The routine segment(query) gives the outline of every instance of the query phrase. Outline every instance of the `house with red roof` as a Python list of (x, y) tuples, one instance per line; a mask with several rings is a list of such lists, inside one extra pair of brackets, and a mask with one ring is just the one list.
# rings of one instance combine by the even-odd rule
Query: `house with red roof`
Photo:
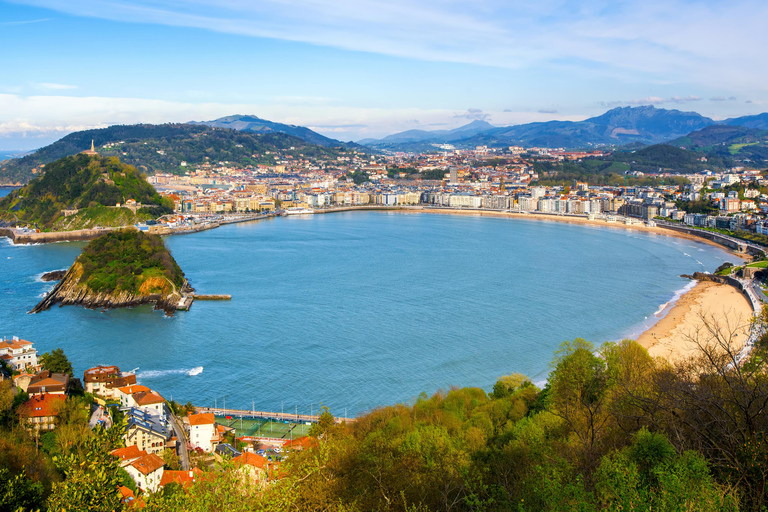
[(46, 394), (34, 396), (19, 406), (18, 413), (23, 420), (27, 429), (39, 432), (43, 432), (51, 430), (55, 428), (55, 422), (60, 407), (66, 399), (65, 395), (53, 394)]
[(23, 370), (28, 366), (36, 367), (38, 363), (37, 358), (37, 352), (32, 343), (14, 336), (12, 339), (4, 339), (0, 340), (0, 358), (4, 360), (13, 370), (19, 371)]
[(237, 467), (238, 472), (242, 475), (243, 479), (252, 484), (266, 481), (268, 472), (268, 462), (266, 458), (253, 452), (244, 452), (239, 456), (232, 459), (232, 461)]
[(138, 487), (145, 491), (154, 492), (158, 489), (163, 476), (164, 460), (153, 452), (142, 456), (125, 466), (125, 469), (136, 483)]
[(310, 448), (318, 445), (319, 443), (316, 438), (307, 436), (303, 436), (292, 440), (286, 441), (284, 445), (283, 444), (283, 449), (288, 450), (301, 450)]
[(142, 385), (134, 384), (118, 388), (115, 393), (116, 399), (120, 401), (120, 406), (123, 408), (135, 407), (136, 405), (132, 398), (132, 394), (140, 392), (147, 392), (152, 391), (147, 387)]
[(125, 447), (116, 449), (111, 452), (111, 454), (119, 459), (119, 463), (120, 467), (124, 467), (130, 464), (134, 461), (143, 456), (148, 452), (140, 450), (137, 445), (131, 445)]
[(220, 440), (216, 427), (215, 421), (215, 417), (213, 413), (203, 413), (199, 414), (193, 414), (187, 417), (190, 427), (190, 442), (193, 447), (199, 448), (207, 452), (211, 452)]
[(153, 414), (164, 415), (164, 409), (165, 399), (157, 392), (151, 390), (149, 391), (142, 391), (132, 394), (131, 398), (137, 408), (142, 409)]
[(200, 469), (195, 468), (189, 471), (177, 471), (167, 470), (163, 472), (163, 475), (159, 485), (162, 487), (169, 484), (178, 484), (186, 488), (199, 481), (203, 473)]
[(120, 486), (118, 489), (121, 495), (121, 503), (127, 508), (145, 508), (146, 506), (145, 502), (141, 498), (137, 498), (132, 490), (124, 486)]

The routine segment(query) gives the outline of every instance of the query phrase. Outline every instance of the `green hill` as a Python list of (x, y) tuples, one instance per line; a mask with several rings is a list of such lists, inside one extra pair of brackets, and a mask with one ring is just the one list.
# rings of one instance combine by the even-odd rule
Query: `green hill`
[(324, 147), (306, 142), (300, 138), (282, 133), (267, 133), (261, 134), (211, 127), (203, 125), (177, 124), (153, 125), (142, 124), (138, 125), (117, 125), (102, 129), (87, 130), (73, 133), (48, 146), (22, 158), (0, 162), (0, 183), (27, 182), (44, 165), (66, 156), (70, 156), (90, 148), (92, 140), (102, 156), (114, 156), (148, 174), (159, 172), (179, 173), (186, 169), (180, 164), (196, 165), (224, 161), (243, 166), (262, 164), (274, 164), (277, 156), (308, 157), (333, 160), (351, 150), (340, 147)]
[[(0, 200), (0, 219), (18, 224), (35, 225), (41, 229), (64, 229), (63, 222), (69, 222), (69, 228), (103, 226), (115, 226), (129, 224), (143, 218), (152, 218), (174, 210), (169, 200), (162, 198), (135, 167), (121, 163), (118, 158), (79, 154), (60, 159), (43, 167), (44, 174), (24, 187), (13, 192)], [(79, 210), (75, 218), (92, 220), (89, 226), (72, 226), (72, 220), (64, 217), (63, 210)], [(136, 214), (125, 208), (114, 208), (117, 203), (123, 204), (131, 198), (143, 206)]]
[(133, 228), (108, 232), (93, 240), (86, 246), (62, 279), (54, 288), (31, 312), (40, 312), (58, 303), (65, 305), (79, 305), (91, 308), (105, 308), (128, 307), (153, 302), (160, 308), (172, 314), (187, 284), (182, 271), (159, 236), (145, 234)]

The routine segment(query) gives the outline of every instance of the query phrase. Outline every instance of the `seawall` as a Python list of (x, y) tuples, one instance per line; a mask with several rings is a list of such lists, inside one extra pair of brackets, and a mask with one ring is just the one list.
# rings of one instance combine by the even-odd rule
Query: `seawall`
[(61, 242), (67, 241), (90, 240), (94, 239), (103, 234), (116, 229), (125, 229), (123, 228), (103, 228), (56, 232), (27, 232), (6, 228), (0, 228), (0, 236), (4, 236), (10, 238), (14, 244), (31, 244)]

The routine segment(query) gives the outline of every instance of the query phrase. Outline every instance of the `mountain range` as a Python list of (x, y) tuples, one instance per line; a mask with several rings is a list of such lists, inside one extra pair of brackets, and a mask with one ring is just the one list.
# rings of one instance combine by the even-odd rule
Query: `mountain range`
[(226, 128), (260, 134), (273, 133), (282, 133), (295, 136), (302, 139), (306, 142), (326, 147), (339, 147), (346, 146), (346, 143), (326, 137), (306, 127), (273, 122), (250, 115), (232, 115), (209, 121), (196, 122), (192, 121), (187, 124), (196, 125), (204, 125), (217, 128)]
[(278, 132), (259, 133), (216, 128), (201, 124), (170, 124), (158, 125), (141, 124), (137, 125), (117, 125), (106, 128), (87, 130), (72, 133), (53, 143), (25, 156), (0, 162), (0, 183), (25, 183), (45, 165), (64, 157), (74, 155), (90, 147), (92, 140), (102, 156), (117, 156), (122, 161), (149, 174), (157, 172), (182, 172), (186, 170), (185, 166), (226, 161), (240, 165), (274, 164), (277, 154), (285, 154), (297, 158), (304, 156), (321, 160), (328, 159), (334, 160), (346, 152), (343, 148), (322, 146), (308, 142), (296, 136)]
[(456, 129), (435, 131), (411, 130), (390, 135), (381, 139), (365, 139), (358, 142), (373, 149), (393, 151), (419, 151), (434, 150), (434, 144), (449, 143), (460, 148), (470, 148), (479, 145), (494, 147), (517, 145), (528, 147), (552, 147), (581, 148), (599, 145), (621, 145), (633, 143), (654, 144), (676, 139), (698, 130), (715, 125), (741, 126), (761, 130), (768, 129), (768, 113), (716, 121), (695, 112), (661, 109), (650, 106), (635, 107), (617, 107), (599, 116), (576, 122), (563, 121), (538, 122), (502, 127), (495, 127), (484, 121), (476, 121)]

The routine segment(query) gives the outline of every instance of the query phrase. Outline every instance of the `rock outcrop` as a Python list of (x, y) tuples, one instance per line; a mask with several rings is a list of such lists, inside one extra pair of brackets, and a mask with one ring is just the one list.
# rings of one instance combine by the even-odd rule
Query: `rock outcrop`
[[(155, 309), (161, 309), (171, 316), (176, 310), (176, 306), (182, 298), (182, 294), (190, 293), (192, 289), (185, 280), (183, 288), (179, 290), (168, 280), (161, 293), (157, 293), (158, 286), (151, 287), (156, 293), (133, 293), (125, 291), (115, 291), (111, 293), (96, 292), (80, 282), (83, 271), (82, 265), (76, 261), (65, 274), (63, 278), (29, 313), (37, 313), (45, 310), (57, 304), (61, 306), (68, 305), (77, 305), (93, 309), (110, 309), (155, 303)], [(150, 287), (140, 287), (141, 290)]]
[(67, 270), (57, 270), (55, 271), (47, 272), (41, 276), (41, 280), (45, 282), (57, 281), (61, 281), (67, 273)]

